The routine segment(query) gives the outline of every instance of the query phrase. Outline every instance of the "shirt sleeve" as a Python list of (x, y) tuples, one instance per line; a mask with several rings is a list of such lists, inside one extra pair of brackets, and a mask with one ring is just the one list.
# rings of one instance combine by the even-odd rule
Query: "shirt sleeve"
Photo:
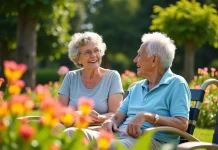
[(68, 72), (65, 76), (62, 83), (60, 88), (58, 92), (58, 94), (64, 95), (65, 96), (70, 97), (70, 82), (71, 84), (70, 79), (70, 72)]
[(170, 104), (170, 112), (171, 116), (179, 116), (184, 117), (188, 119), (189, 119), (190, 102), (191, 100), (191, 93), (187, 85), (183, 83), (179, 84), (174, 90), (172, 95), (172, 99), (170, 100), (172, 100)]
[(117, 71), (113, 71), (112, 79), (111, 82), (112, 82), (110, 87), (109, 96), (113, 94), (120, 93), (124, 93), (122, 86), (121, 78), (119, 73)]
[(121, 105), (118, 110), (119, 111), (125, 113), (126, 115), (128, 111), (129, 101), (131, 93), (131, 90), (129, 93), (123, 101)]

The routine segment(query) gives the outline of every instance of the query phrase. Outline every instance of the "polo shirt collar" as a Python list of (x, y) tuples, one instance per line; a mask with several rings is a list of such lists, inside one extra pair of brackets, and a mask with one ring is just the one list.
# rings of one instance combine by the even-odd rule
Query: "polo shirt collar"
[[(169, 67), (164, 74), (160, 81), (155, 87), (157, 87), (163, 84), (169, 84), (170, 83), (169, 78), (170, 80), (170, 76), (171, 78), (174, 74)], [(148, 87), (148, 80), (146, 79), (145, 78), (144, 82), (141, 83), (141, 87), (142, 86), (146, 88)]]

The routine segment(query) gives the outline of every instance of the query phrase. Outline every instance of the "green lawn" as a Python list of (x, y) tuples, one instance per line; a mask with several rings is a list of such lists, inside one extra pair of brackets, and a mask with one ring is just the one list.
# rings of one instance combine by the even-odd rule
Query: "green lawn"
[(194, 132), (194, 136), (199, 139), (199, 140), (204, 142), (208, 142), (212, 143), (213, 133), (214, 135), (214, 129), (210, 129), (196, 128)]

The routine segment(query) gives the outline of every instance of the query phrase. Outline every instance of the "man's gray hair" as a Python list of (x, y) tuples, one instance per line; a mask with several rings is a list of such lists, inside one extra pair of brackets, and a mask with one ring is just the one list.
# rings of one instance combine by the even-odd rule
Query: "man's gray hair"
[(157, 55), (160, 57), (160, 61), (161, 65), (165, 68), (169, 68), (173, 65), (172, 64), (175, 54), (176, 47), (173, 40), (172, 40), (165, 34), (158, 32), (154, 32), (152, 33), (148, 33), (143, 35), (141, 39), (143, 43), (146, 43), (147, 45), (146, 51), (149, 57), (153, 55)]

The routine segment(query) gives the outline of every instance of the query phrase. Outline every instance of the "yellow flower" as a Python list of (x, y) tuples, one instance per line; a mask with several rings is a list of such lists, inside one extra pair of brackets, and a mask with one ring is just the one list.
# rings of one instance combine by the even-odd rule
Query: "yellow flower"
[(55, 116), (53, 116), (49, 114), (44, 114), (40, 121), (42, 123), (47, 126), (54, 127), (59, 123), (59, 119)]
[(80, 112), (81, 110), (82, 114), (86, 115), (89, 114), (92, 109), (93, 109), (94, 105), (94, 101), (92, 99), (84, 97), (80, 97), (82, 98), (79, 98), (78, 103), (78, 108)]
[(17, 85), (9, 85), (8, 90), (9, 93), (13, 95), (15, 94), (19, 94), (21, 92), (21, 88)]
[(13, 103), (11, 106), (11, 110), (12, 114), (19, 115), (23, 115), (25, 111), (25, 109), (22, 103)]
[(0, 118), (7, 116), (9, 112), (8, 110), (9, 106), (8, 108), (8, 103), (3, 101), (0, 101), (0, 111), (1, 109), (0, 114)]
[(74, 118), (71, 114), (64, 114), (66, 115), (62, 115), (60, 119), (63, 124), (67, 126), (69, 126), (73, 124)]
[(13, 80), (13, 81), (9, 83), (8, 92), (13, 95), (16, 94), (20, 94), (21, 90), (25, 85), (24, 81), (22, 80)]
[(14, 61), (4, 61), (4, 69), (5, 67), (4, 71), (5, 75), (9, 82), (10, 83), (11, 81), (20, 79), (25, 71), (27, 70), (27, 66), (24, 64), (18, 64)]
[(212, 90), (216, 90), (217, 88), (217, 86), (213, 84), (212, 85)]
[(2, 85), (3, 82), (4, 84), (4, 79), (2, 78), (0, 78), (0, 88)]
[(105, 130), (101, 129), (99, 131), (100, 133), (99, 138), (97, 140), (98, 149), (103, 150), (105, 150), (109, 148), (110, 146), (111, 141), (113, 138), (114, 137), (113, 134)]
[(215, 103), (218, 101), (218, 97), (216, 96), (215, 97), (214, 95), (213, 100)]
[(89, 121), (88, 123), (89, 119), (88, 116), (83, 115), (79, 115), (78, 119), (77, 117), (78, 120), (76, 122), (76, 127), (80, 129), (83, 128), (87, 128), (89, 125)]

